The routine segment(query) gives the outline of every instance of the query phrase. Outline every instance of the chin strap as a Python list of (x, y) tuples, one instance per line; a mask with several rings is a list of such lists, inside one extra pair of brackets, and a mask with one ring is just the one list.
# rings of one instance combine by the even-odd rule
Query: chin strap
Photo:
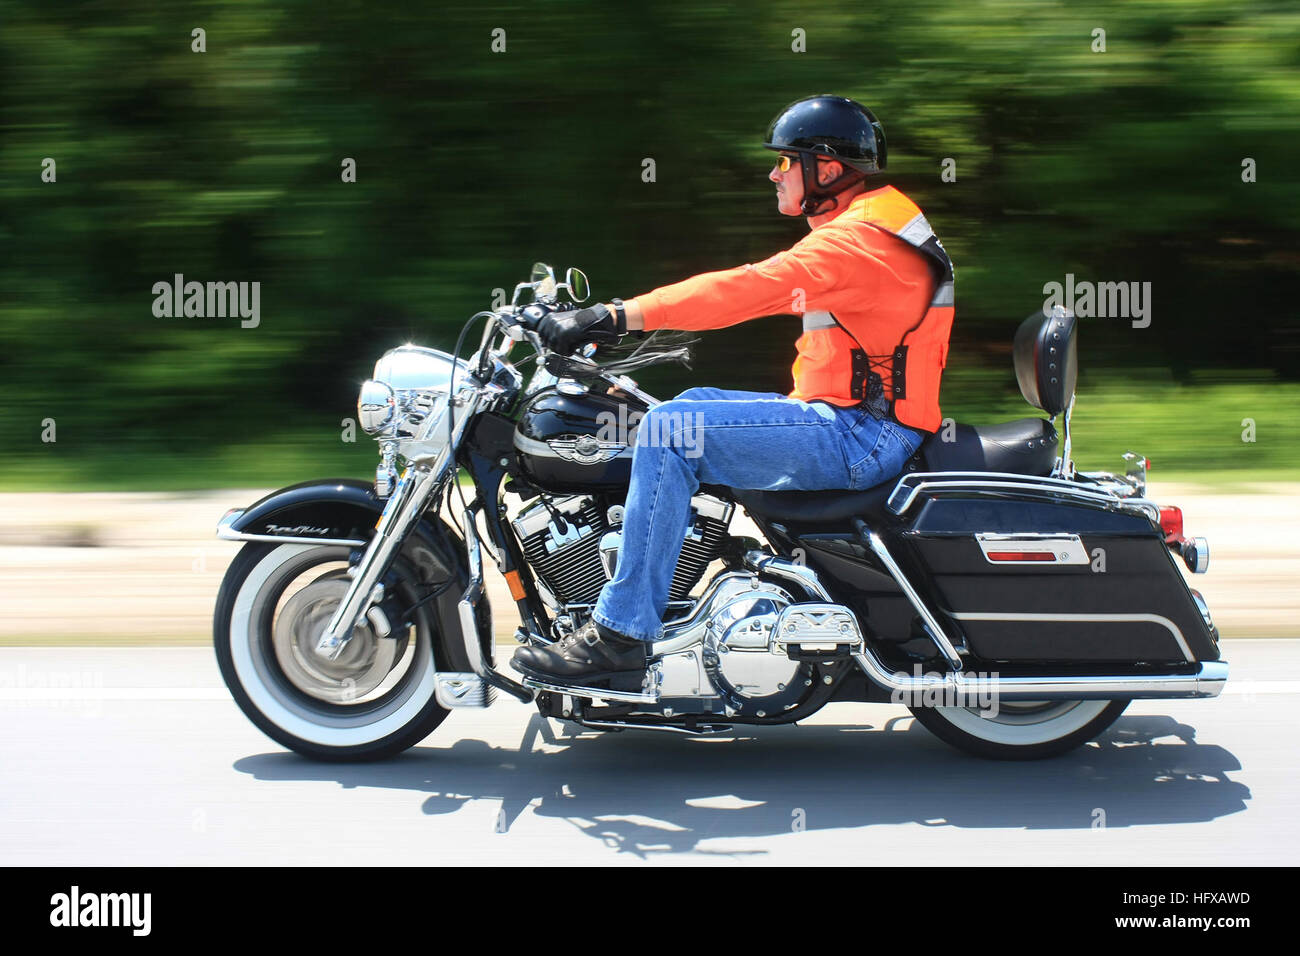
[(816, 216), (833, 208), (835, 197), (845, 190), (866, 179), (866, 174), (844, 164), (845, 172), (839, 177), (824, 186), (819, 185), (816, 181), (815, 171), (817, 163), (814, 155), (809, 163), (805, 161), (811, 154), (804, 153), (800, 155), (801, 172), (804, 189), (804, 198), (801, 204), (801, 213), (806, 216)]

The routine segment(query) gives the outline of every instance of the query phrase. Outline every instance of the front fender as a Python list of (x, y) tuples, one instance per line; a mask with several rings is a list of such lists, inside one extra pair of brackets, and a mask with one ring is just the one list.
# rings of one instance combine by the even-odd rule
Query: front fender
[(385, 504), (374, 495), (373, 486), (365, 482), (345, 478), (303, 482), (273, 492), (244, 509), (236, 509), (226, 513), (218, 524), (217, 537), (228, 540), (345, 544), (364, 547)]
[[(272, 492), (246, 508), (228, 511), (219, 523), (216, 536), (229, 541), (345, 545), (360, 549), (366, 546), (387, 503), (375, 495), (372, 484), (354, 479), (341, 478), (303, 482)], [(417, 574), (419, 586), (426, 594), (447, 585), (434, 600), (440, 635), (439, 646), (435, 647), (435, 657), (439, 671), (469, 671), (468, 657), (462, 639), (457, 603), (470, 581), (465, 543), (439, 516), (425, 514), (408, 537), (399, 555)], [(490, 612), (486, 597), (480, 603), (479, 640), (490, 654), (493, 639)]]

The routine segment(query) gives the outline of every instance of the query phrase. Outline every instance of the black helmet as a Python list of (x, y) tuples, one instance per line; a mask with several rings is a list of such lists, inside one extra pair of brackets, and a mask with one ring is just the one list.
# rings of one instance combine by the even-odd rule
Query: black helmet
[[(846, 97), (819, 94), (796, 101), (785, 108), (770, 124), (763, 145), (771, 150), (800, 153), (804, 192), (802, 210), (805, 215), (816, 215), (816, 209), (829, 199), (870, 175), (878, 174), (886, 168), (886, 146), (883, 127), (869, 109)], [(841, 177), (824, 186), (817, 184), (815, 171), (816, 161), (802, 163), (802, 156), (810, 154), (836, 159), (848, 167)]]

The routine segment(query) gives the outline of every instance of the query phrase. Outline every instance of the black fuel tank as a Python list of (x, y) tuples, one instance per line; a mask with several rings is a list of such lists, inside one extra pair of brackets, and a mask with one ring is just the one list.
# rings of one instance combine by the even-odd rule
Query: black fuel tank
[(514, 443), (522, 472), (535, 485), (551, 492), (615, 491), (625, 489), (629, 483), (636, 426), (648, 407), (643, 402), (590, 391), (582, 392), (576, 384), (563, 383), (540, 390), (524, 401), (514, 436)]

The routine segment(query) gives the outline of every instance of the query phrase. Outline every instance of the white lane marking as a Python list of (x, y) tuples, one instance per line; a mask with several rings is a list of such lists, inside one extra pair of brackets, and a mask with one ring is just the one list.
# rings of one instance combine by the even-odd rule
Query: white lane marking
[(1300, 680), (1266, 681), (1255, 681), (1243, 680), (1234, 682), (1230, 676), (1221, 694), (1277, 694), (1300, 693)]
[(232, 695), (224, 688), (211, 688), (162, 687), (144, 688), (114, 687), (52, 688), (32, 687), (28, 688), (0, 688), (0, 700), (230, 700)]

